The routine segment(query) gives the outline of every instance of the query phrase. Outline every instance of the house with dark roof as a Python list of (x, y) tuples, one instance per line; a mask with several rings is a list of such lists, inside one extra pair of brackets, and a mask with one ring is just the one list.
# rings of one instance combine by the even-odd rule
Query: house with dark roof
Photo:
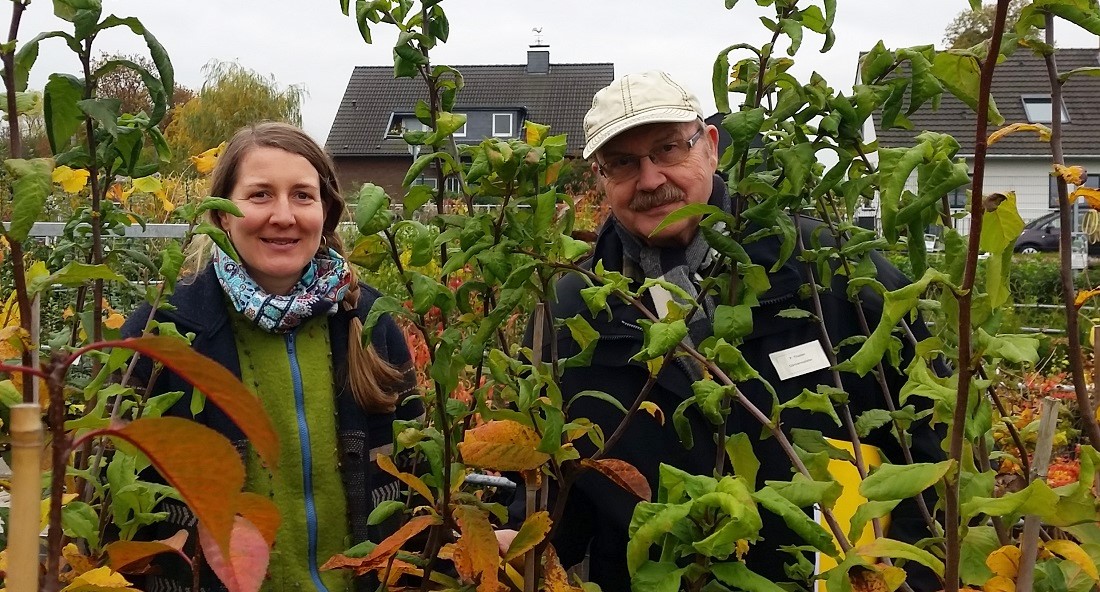
[[(1062, 87), (1062, 105), (1057, 109), (1052, 108), (1045, 61), (1022, 47), (995, 68), (992, 84), (992, 96), (1007, 125), (1018, 122), (1050, 124), (1055, 111), (1061, 112), (1065, 160), (1068, 165), (1080, 165), (1089, 172), (1086, 185), (1100, 188), (1100, 99), (1100, 78), (1092, 76), (1073, 76)], [(1052, 171), (1051, 147), (1034, 132), (1016, 132), (988, 147), (984, 186), (986, 192), (1015, 191), (1020, 215), (1027, 221), (1040, 217), (1059, 207)], [(965, 157), (973, 171), (976, 114), (955, 96), (944, 92), (938, 109), (924, 107), (909, 117), (914, 130), (895, 129), (882, 130), (880, 117), (876, 119), (876, 134), (881, 147), (911, 146), (915, 135), (925, 130), (951, 134), (961, 145), (959, 156)], [(1077, 68), (1100, 66), (1100, 50), (1092, 49), (1059, 49), (1056, 56), (1059, 71), (1064, 73)], [(967, 210), (966, 186), (955, 191), (949, 198), (952, 210)], [(965, 232), (969, 225), (964, 222), (959, 229)], [(990, 126), (989, 134), (999, 128)]]
[[(613, 63), (551, 64), (547, 46), (535, 45), (529, 50), (527, 63), (515, 65), (477, 65), (455, 66), (464, 78), (464, 88), (458, 92), (454, 112), (467, 115), (466, 125), (454, 134), (457, 143), (475, 144), (488, 137), (506, 138), (521, 137), (524, 120), (549, 125), (552, 134), (567, 134), (568, 154), (579, 155), (583, 145), (583, 119), (597, 90), (611, 83), (614, 77)], [(324, 147), (334, 159), (342, 188), (351, 190), (368, 181), (381, 186), (393, 197), (403, 195), (402, 181), (413, 159), (413, 153), (402, 138), (403, 131), (423, 129), (413, 112), (417, 101), (427, 97), (426, 83), (420, 78), (394, 78), (392, 66), (359, 66), (354, 69)], [(435, 173), (430, 171), (418, 178), (417, 183), (435, 184)]]

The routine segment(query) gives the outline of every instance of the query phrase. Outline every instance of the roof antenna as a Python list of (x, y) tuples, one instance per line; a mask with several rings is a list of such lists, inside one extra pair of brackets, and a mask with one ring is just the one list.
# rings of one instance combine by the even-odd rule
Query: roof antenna
[(536, 35), (536, 39), (535, 44), (531, 47), (536, 47), (543, 46), (542, 35), (543, 27), (535, 27), (531, 29)]

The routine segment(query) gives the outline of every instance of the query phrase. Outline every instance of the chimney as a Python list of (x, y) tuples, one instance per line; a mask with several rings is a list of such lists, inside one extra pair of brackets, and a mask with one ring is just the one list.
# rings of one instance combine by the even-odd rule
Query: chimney
[(526, 72), (528, 74), (548, 74), (550, 68), (549, 55), (549, 45), (539, 43), (528, 46)]

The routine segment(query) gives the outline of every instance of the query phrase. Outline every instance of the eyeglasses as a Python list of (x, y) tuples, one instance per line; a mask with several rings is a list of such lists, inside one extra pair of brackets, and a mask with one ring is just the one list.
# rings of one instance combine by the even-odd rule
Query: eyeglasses
[(616, 181), (623, 181), (628, 180), (638, 175), (640, 171), (642, 158), (649, 158), (655, 165), (663, 167), (673, 166), (685, 161), (694, 145), (702, 138), (705, 128), (699, 128), (694, 135), (687, 139), (669, 142), (656, 147), (647, 154), (641, 155), (618, 155), (607, 161), (601, 163), (597, 160), (597, 166), (600, 174), (609, 179)]

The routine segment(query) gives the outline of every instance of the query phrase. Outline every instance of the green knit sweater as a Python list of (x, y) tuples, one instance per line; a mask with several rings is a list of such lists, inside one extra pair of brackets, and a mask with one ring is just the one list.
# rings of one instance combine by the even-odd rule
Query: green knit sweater
[[(270, 334), (250, 323), (237, 313), (231, 312), (234, 333), (241, 364), (242, 381), (256, 393), (272, 421), (280, 441), (279, 468), (274, 476), (262, 465), (254, 451), (249, 454), (246, 490), (270, 496), (279, 510), (281, 518), (263, 590), (269, 592), (312, 590), (316, 588), (310, 568), (308, 503), (311, 498), (315, 509), (316, 567), (322, 565), (333, 555), (347, 549), (350, 543), (345, 497), (339, 469), (331, 351), (326, 317), (322, 315), (309, 320), (290, 334)], [(350, 589), (349, 571), (318, 572), (327, 592), (345, 592)], [(290, 355), (292, 341), (302, 384), (303, 424), (295, 396)], [(304, 453), (308, 450), (311, 486), (307, 487)]]

